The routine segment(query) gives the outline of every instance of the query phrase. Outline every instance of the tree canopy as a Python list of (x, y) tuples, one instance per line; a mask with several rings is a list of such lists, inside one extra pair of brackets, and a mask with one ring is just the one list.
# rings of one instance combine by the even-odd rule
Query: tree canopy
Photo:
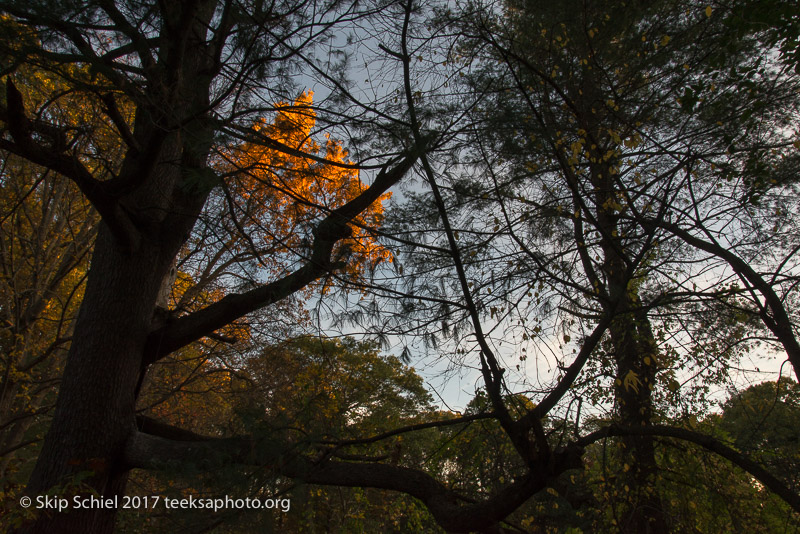
[[(5, 95), (0, 101), (0, 318), (0, 475), (3, 507), (14, 532), (240, 531), (252, 527), (289, 531), (593, 532), (794, 531), (799, 527), (795, 377), (799, 377), (797, 167), (800, 160), (798, 9), (786, 0), (627, 2), (604, 0), (469, 2), (249, 2), (241, 0), (33, 2), (0, 1), (0, 56)], [(291, 500), (293, 509), (186, 511), (36, 506), (39, 496), (214, 498), (223, 495)], [(438, 372), (470, 398), (459, 411), (433, 378)]]

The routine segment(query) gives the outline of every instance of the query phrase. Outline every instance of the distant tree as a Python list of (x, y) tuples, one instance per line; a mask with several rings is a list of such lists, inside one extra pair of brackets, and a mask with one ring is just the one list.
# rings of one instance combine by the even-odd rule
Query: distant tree
[[(313, 338), (297, 338), (272, 347), (255, 348), (242, 369), (233, 370), (218, 369), (192, 381), (186, 391), (170, 396), (162, 404), (149, 403), (149, 399), (162, 399), (160, 392), (144, 390), (140, 399), (147, 409), (141, 413), (146, 423), (158, 420), (208, 435), (236, 433), (268, 436), (291, 429), (302, 434), (305, 442), (295, 441), (296, 454), (318, 442), (334, 445), (327, 453), (333, 458), (369, 461), (389, 461), (396, 465), (419, 468), (430, 462), (429, 450), (437, 445), (438, 434), (435, 430), (359, 445), (346, 452), (338, 451), (334, 444), (391, 431), (398, 427), (431, 421), (439, 416), (420, 376), (394, 356), (381, 356), (374, 343)], [(281, 477), (279, 468), (243, 468), (234, 464), (217, 470), (212, 476), (197, 477), (191, 470), (183, 472), (178, 468), (162, 473), (133, 472), (130, 490), (135, 494), (165, 494), (180, 496), (183, 491), (212, 496), (223, 494), (264, 498), (273, 496), (291, 498), (291, 511), (271, 513), (260, 510), (224, 511), (218, 514), (159, 510), (129, 512), (120, 519), (125, 531), (148, 532), (154, 530), (193, 531), (215, 525), (224, 531), (236, 532), (257, 525), (286, 532), (351, 532), (363, 531), (400, 532), (423, 529), (436, 530), (435, 522), (422, 504), (403, 494), (360, 488), (319, 488)]]
[(796, 382), (790, 378), (782, 378), (776, 382), (765, 382), (752, 386), (732, 396), (723, 406), (723, 412), (720, 418), (719, 427), (724, 430), (737, 449), (752, 456), (768, 467), (796, 491), (800, 488), (800, 428), (797, 423), (800, 416), (800, 388)]

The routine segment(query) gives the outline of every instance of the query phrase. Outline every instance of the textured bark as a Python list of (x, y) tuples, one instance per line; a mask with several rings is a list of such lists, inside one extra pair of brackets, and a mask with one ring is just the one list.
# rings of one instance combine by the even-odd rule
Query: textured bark
[[(101, 228), (93, 257), (83, 303), (76, 323), (75, 336), (68, 358), (53, 419), (27, 490), (30, 495), (43, 494), (55, 486), (62, 488), (61, 495), (68, 496), (82, 475), (90, 475), (82, 482), (105, 497), (122, 494), (127, 474), (120, 461), (125, 442), (134, 428), (135, 388), (138, 381), (144, 344), (150, 330), (156, 296), (162, 280), (171, 263), (171, 257), (154, 246), (144, 246), (133, 256), (119, 247), (106, 228)], [(41, 517), (30, 532), (109, 532), (113, 530), (115, 509), (88, 509)]]
[[(613, 207), (618, 192), (609, 178), (612, 173), (609, 165), (592, 169), (593, 185), (597, 192), (595, 201), (598, 208), (597, 221), (602, 237), (601, 245), (604, 254), (603, 273), (606, 279), (608, 300), (605, 312), (613, 316), (609, 331), (616, 365), (615, 396), (618, 418), (622, 425), (637, 427), (652, 425), (653, 414), (652, 390), (655, 386), (657, 347), (647, 315), (641, 306), (634, 276), (637, 269), (636, 260), (626, 251), (617, 210)], [(649, 435), (634, 435), (621, 438), (621, 463), (630, 467), (620, 472), (617, 479), (616, 491), (621, 495), (622, 509), (620, 528), (622, 532), (633, 534), (661, 534), (669, 531), (667, 519), (656, 486), (658, 467), (655, 455), (654, 438)]]

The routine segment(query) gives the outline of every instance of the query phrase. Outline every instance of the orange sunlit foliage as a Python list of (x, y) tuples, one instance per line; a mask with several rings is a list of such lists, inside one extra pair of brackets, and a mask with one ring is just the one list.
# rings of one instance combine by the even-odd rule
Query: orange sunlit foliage
[[(302, 255), (302, 238), (309, 235), (312, 227), (332, 210), (338, 208), (365, 190), (367, 186), (360, 181), (358, 170), (324, 163), (319, 159), (336, 164), (351, 164), (341, 142), (326, 135), (324, 147), (310, 136), (317, 118), (312, 106), (313, 92), (303, 92), (292, 105), (277, 103), (278, 111), (273, 123), (263, 119), (253, 126), (256, 132), (304, 154), (315, 155), (316, 159), (288, 154), (277, 149), (254, 143), (245, 143), (228, 155), (229, 161), (236, 169), (245, 171), (235, 183), (235, 196), (244, 206), (250, 226), (259, 226), (256, 239), (272, 241), (274, 253), (286, 260), (286, 253)], [(383, 217), (383, 202), (392, 195), (388, 192), (354, 220), (351, 237), (339, 243), (333, 257), (347, 261), (346, 273), (357, 278), (365, 269), (374, 267), (382, 261), (391, 261), (392, 257), (389, 251), (378, 244), (369, 229), (379, 226)]]
[[(271, 122), (263, 118), (252, 127), (256, 132), (294, 150), (314, 157), (304, 157), (255, 143), (246, 143), (224, 154), (229, 177), (226, 181), (227, 193), (238, 228), (218, 246), (234, 253), (242, 252), (246, 258), (255, 245), (262, 268), (278, 271), (307, 253), (302, 242), (316, 224), (330, 212), (360, 194), (367, 186), (360, 181), (358, 170), (334, 164), (351, 164), (341, 142), (326, 135), (324, 145), (311, 138), (316, 118), (312, 105), (312, 93), (300, 94), (293, 104), (281, 103), (275, 106), (279, 110)], [(140, 411), (160, 420), (202, 433), (217, 433), (220, 429), (213, 427), (231, 419), (230, 369), (225, 364), (226, 344), (207, 339), (167, 357), (152, 368), (139, 400)], [(378, 244), (369, 229), (380, 225), (383, 215), (383, 203), (391, 195), (385, 194), (355, 220), (351, 237), (339, 243), (333, 253), (336, 260), (346, 260), (345, 272), (354, 278), (383, 261), (391, 261), (390, 252)], [(228, 257), (211, 254), (216, 260), (203, 261), (198, 271), (177, 269), (170, 293), (170, 308), (176, 313), (189, 313), (206, 307), (224, 297), (229, 289), (224, 282), (214, 281), (215, 261), (224, 264)], [(217, 332), (219, 336), (247, 344), (253, 334), (248, 319), (232, 322)], [(279, 313), (291, 318), (294, 325), (306, 321), (303, 312), (287, 304)], [(215, 422), (208, 427), (201, 422)], [(188, 250), (198, 248), (194, 243)], [(275, 327), (274, 315), (270, 323)]]

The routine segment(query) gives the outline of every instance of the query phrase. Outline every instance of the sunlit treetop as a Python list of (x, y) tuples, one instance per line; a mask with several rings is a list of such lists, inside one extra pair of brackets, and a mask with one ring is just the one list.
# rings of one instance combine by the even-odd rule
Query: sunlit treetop
[[(245, 214), (241, 222), (244, 227), (252, 230), (252, 238), (257, 245), (270, 247), (273, 254), (286, 261), (287, 254), (296, 258), (308, 252), (303, 250), (303, 240), (309, 238), (313, 227), (332, 210), (353, 199), (367, 188), (340, 141), (327, 134), (323, 145), (311, 137), (317, 116), (312, 106), (313, 92), (301, 93), (292, 105), (278, 101), (274, 120), (262, 119), (252, 126), (257, 134), (276, 142), (275, 148), (252, 142), (246, 142), (227, 154), (228, 163), (236, 169), (230, 189)], [(383, 204), (392, 193), (386, 193), (354, 220), (351, 238), (339, 241), (333, 256), (347, 263), (344, 273), (359, 278), (366, 269), (372, 269), (383, 261), (392, 261), (391, 253), (376, 242), (373, 229), (381, 225), (383, 217)], [(287, 146), (293, 154), (282, 151), (279, 145)]]

